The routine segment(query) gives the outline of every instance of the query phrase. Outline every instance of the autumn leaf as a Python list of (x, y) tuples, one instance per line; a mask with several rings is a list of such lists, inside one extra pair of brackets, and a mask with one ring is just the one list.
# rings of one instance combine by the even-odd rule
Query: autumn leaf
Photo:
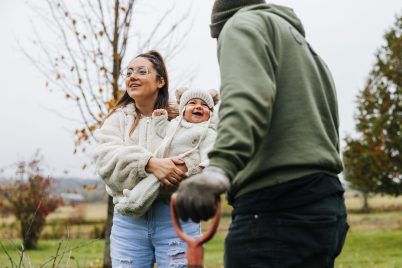
[(89, 127), (90, 132), (92, 132), (96, 130), (96, 125), (93, 125)]
[(86, 184), (85, 184), (81, 187), (88, 192), (92, 192), (94, 190), (98, 187), (98, 184), (94, 184), (93, 186), (89, 186)]

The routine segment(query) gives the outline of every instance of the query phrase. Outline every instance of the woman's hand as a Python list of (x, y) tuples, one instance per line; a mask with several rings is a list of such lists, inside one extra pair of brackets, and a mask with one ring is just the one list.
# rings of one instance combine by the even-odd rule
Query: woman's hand
[(178, 158), (172, 157), (173, 158), (169, 158), (173, 161), (177, 168), (179, 168), (182, 172), (186, 173), (188, 170), (186, 165), (184, 161)]
[(185, 176), (185, 172), (187, 169), (183, 161), (176, 158), (159, 158), (151, 157), (148, 162), (146, 167), (146, 171), (154, 174), (158, 178), (162, 185), (169, 187), (177, 186), (180, 182)]

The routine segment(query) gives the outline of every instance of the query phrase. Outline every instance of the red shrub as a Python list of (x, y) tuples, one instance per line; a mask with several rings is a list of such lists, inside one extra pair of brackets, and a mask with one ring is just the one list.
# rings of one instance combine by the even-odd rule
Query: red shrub
[(53, 194), (51, 186), (53, 179), (41, 176), (40, 161), (37, 156), (29, 162), (22, 161), (17, 164), (17, 178), (9, 181), (11, 182), (0, 186), (0, 211), (4, 214), (13, 214), (20, 224), (21, 230), (21, 235), (25, 249), (35, 248), (45, 223), (47, 215), (57, 209), (63, 203), (61, 197)]

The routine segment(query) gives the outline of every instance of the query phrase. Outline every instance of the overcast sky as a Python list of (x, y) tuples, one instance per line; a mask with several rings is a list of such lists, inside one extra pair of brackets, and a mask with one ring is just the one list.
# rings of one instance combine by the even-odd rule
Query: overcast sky
[[(52, 176), (67, 176), (62, 171), (69, 170), (69, 175), (80, 177), (94, 177), (93, 169), (81, 170), (82, 165), (90, 162), (87, 155), (73, 155), (74, 146), (72, 130), (75, 123), (62, 119), (50, 110), (56, 110), (62, 114), (74, 114), (74, 106), (67, 103), (61, 95), (48, 92), (45, 87), (45, 79), (19, 51), (16, 40), (23, 44), (31, 34), (31, 23), (38, 20), (24, 2), (19, 0), (2, 0), (0, 4), (0, 123), (0, 169), (8, 167), (18, 160), (26, 159), (40, 149)], [(396, 14), (402, 12), (401, 0), (340, 0), (336, 1), (320, 0), (278, 0), (269, 2), (292, 7), (304, 24), (307, 40), (326, 62), (333, 74), (337, 88), (341, 126), (340, 131), (342, 140), (346, 134), (354, 134), (354, 116), (356, 93), (364, 86), (367, 76), (375, 61), (374, 52), (384, 43), (382, 35), (394, 23)], [(200, 88), (219, 88), (219, 72), (216, 57), (216, 41), (210, 38), (209, 33), (210, 12), (212, 7), (213, 0), (196, 0), (193, 7), (194, 25), (189, 40), (178, 59), (182, 69), (194, 68), (198, 72), (192, 86)], [(151, 3), (170, 4), (173, 0), (145, 0)], [(189, 0), (174, 0), (179, 6), (188, 6)], [(28, 51), (36, 56), (37, 51), (33, 48)], [(177, 12), (181, 12), (180, 7)]]

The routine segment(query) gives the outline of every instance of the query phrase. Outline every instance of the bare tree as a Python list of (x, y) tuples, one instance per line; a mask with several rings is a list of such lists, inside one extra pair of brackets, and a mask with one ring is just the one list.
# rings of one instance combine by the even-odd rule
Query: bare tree
[[(75, 154), (78, 149), (85, 151), (85, 145), (96, 141), (93, 133), (122, 94), (122, 79), (120, 75), (125, 63), (138, 53), (151, 49), (160, 50), (168, 63), (182, 49), (192, 25), (190, 17), (192, 7), (191, 3), (185, 12), (178, 12), (174, 2), (166, 9), (158, 13), (158, 6), (152, 7), (152, 22), (148, 21), (144, 24), (145, 5), (145, 1), (123, 0), (80, 0), (71, 2), (66, 0), (44, 0), (45, 6), (31, 6), (51, 34), (52, 40), (42, 38), (44, 29), (39, 31), (33, 26), (34, 42), (40, 53), (34, 56), (26, 49), (22, 48), (24, 54), (46, 78), (46, 87), (62, 92), (65, 98), (73, 103), (79, 112), (80, 127), (74, 130), (75, 134)], [(109, 197), (104, 258), (104, 267), (111, 267), (109, 241), (113, 212), (113, 201)], [(190, 73), (185, 76), (186, 80), (181, 80), (182, 85), (188, 84), (194, 75)], [(167, 7), (166, 0), (163, 6)], [(147, 32), (141, 31), (146, 28)]]

